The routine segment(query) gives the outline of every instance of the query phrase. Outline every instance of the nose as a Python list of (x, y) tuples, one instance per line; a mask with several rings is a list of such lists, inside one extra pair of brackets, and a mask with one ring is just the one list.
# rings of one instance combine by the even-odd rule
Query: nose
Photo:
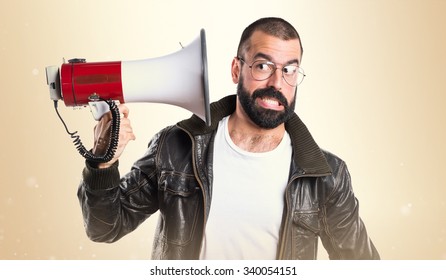
[(277, 90), (281, 90), (282, 88), (283, 82), (285, 82), (283, 79), (283, 77), (281, 69), (276, 69), (275, 71), (268, 80), (268, 86), (271, 87), (275, 88)]

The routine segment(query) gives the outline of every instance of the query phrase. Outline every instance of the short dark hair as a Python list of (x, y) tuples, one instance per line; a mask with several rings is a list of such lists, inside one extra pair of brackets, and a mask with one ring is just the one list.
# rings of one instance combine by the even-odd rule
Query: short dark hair
[(269, 35), (285, 40), (298, 39), (301, 49), (301, 53), (303, 53), (303, 49), (300, 37), (297, 31), (290, 23), (285, 20), (281, 18), (273, 17), (267, 17), (265, 18), (261, 18), (252, 23), (247, 27), (246, 27), (241, 36), (237, 52), (237, 56), (240, 57), (242, 56), (242, 50), (247, 47), (247, 44), (250, 38), (255, 31), (261, 31)]

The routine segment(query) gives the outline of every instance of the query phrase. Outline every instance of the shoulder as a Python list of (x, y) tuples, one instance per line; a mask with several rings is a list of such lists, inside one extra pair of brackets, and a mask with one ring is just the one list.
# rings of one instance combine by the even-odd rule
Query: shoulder
[(322, 179), (326, 190), (325, 190), (329, 197), (340, 195), (345, 195), (353, 193), (350, 174), (346, 163), (343, 159), (329, 151), (323, 150), (322, 151), (332, 171), (332, 174)]
[(341, 169), (347, 168), (346, 166), (346, 162), (341, 158), (335, 154), (326, 150), (322, 149), (321, 150), (329, 165), (334, 174), (338, 173)]
[(186, 144), (185, 142), (190, 143), (190, 138), (187, 133), (187, 132), (175, 125), (171, 125), (164, 128), (154, 135), (150, 141), (148, 146), (154, 148), (158, 148), (166, 146), (166, 143), (168, 146), (175, 145), (182, 145)]

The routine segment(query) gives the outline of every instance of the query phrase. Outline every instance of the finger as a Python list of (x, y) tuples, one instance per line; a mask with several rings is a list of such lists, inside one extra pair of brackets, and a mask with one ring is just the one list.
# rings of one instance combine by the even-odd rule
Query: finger
[(130, 126), (131, 128), (131, 122), (129, 118), (122, 118), (120, 121), (121, 128), (123, 126)]
[(121, 124), (120, 129), (123, 134), (125, 134), (125, 137), (130, 139), (131, 140), (135, 140), (136, 138), (133, 132), (133, 129), (130, 123), (130, 120), (126, 118), (125, 118), (121, 120)]
[(136, 137), (134, 133), (127, 133), (124, 135), (120, 135), (119, 142), (121, 144), (126, 145), (129, 141), (136, 140)]
[(133, 132), (130, 132), (126, 133), (121, 133), (119, 136), (119, 140), (118, 145), (121, 147), (125, 147), (129, 141), (133, 140), (137, 139), (136, 138)]
[(128, 107), (123, 104), (120, 104), (118, 107), (118, 108), (120, 112), (120, 114), (122, 114), (124, 118), (127, 118), (129, 114), (129, 110)]

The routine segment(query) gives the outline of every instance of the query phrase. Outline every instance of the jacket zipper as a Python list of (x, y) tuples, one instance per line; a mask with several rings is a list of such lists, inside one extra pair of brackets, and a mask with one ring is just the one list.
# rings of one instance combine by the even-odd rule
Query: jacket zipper
[(289, 189), (293, 181), (300, 177), (298, 176), (293, 176), (289, 181), (286, 187), (285, 192), (286, 213), (286, 216), (284, 222), (284, 227), (282, 231), (282, 235), (279, 239), (281, 243), (279, 248), (279, 253), (277, 256), (278, 260), (282, 260), (283, 258), (284, 250), (285, 238), (288, 228), (288, 223), (290, 210), (289, 208), (290, 204)]
[(205, 193), (202, 181), (198, 174), (198, 171), (196, 165), (195, 144), (195, 140), (191, 134), (190, 133), (190, 132), (179, 126), (176, 127), (178, 127), (186, 133), (190, 138), (192, 142), (192, 163), (193, 165), (194, 175), (200, 187), (202, 192), (203, 206), (203, 222), (202, 235), (202, 239), (200, 243), (199, 251), (198, 251), (200, 256), (200, 254), (202, 249), (202, 245), (205, 232), (206, 222), (207, 213), (206, 206), (206, 202)]

